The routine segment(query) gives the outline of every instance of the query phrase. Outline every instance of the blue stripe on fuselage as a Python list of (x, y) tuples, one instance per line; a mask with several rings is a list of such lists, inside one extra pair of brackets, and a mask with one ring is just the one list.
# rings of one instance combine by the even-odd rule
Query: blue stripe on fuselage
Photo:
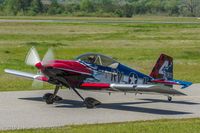
[(83, 61), (80, 62), (86, 65), (92, 69), (98, 71), (105, 72), (116, 73), (120, 73), (124, 75), (128, 76), (132, 73), (136, 74), (138, 77), (139, 78), (146, 78), (147, 81), (149, 81), (153, 78), (149, 76), (144, 74), (129, 67), (119, 63), (118, 67), (117, 68), (113, 68), (105, 66), (98, 65), (94, 64), (87, 63)]
[(124, 73), (124, 75), (128, 75), (127, 76), (131, 74), (129, 73), (133, 73), (138, 74), (136, 75), (140, 78), (147, 78), (148, 80), (153, 79), (149, 76), (144, 74), (129, 67), (122, 64), (119, 64), (117, 68), (118, 70), (119, 71)]

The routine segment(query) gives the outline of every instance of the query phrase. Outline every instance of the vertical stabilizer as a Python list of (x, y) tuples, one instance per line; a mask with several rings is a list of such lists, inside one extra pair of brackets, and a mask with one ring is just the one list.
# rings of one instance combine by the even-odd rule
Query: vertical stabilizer
[(163, 54), (161, 54), (154, 67), (150, 75), (152, 77), (155, 79), (159, 79), (172, 80), (173, 78), (173, 58), (167, 55)]

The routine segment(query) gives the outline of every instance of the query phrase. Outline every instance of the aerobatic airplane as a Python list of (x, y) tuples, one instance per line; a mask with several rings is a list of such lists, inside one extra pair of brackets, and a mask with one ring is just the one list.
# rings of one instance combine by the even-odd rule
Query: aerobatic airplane
[(81, 55), (74, 60), (55, 60), (53, 53), (50, 48), (41, 62), (40, 58), (36, 50), (33, 46), (29, 52), (26, 58), (25, 64), (35, 66), (39, 70), (39, 74), (34, 74), (13, 70), (9, 69), (5, 69), (5, 72), (11, 74), (35, 80), (36, 81), (48, 82), (49, 83), (55, 85), (54, 93), (46, 93), (43, 97), (47, 104), (52, 104), (56, 101), (62, 100), (62, 98), (57, 95), (59, 89), (63, 86), (73, 90), (83, 101), (84, 105), (88, 108), (92, 108), (101, 103), (97, 100), (91, 97), (83, 98), (77, 89), (87, 90), (91, 90), (106, 91), (110, 93), (115, 92), (119, 92), (141, 94), (145, 93), (152, 94), (160, 94), (164, 95), (168, 97), (168, 101), (172, 101), (172, 96), (179, 95), (185, 95), (185, 94), (175, 89), (173, 89), (173, 85), (180, 85), (182, 89), (186, 88), (192, 84), (191, 82), (182, 81), (173, 79), (173, 58), (164, 54), (161, 54), (154, 67), (150, 75), (146, 75), (127, 66), (122, 64), (115, 60), (110, 57), (100, 54), (93, 53), (89, 53)]

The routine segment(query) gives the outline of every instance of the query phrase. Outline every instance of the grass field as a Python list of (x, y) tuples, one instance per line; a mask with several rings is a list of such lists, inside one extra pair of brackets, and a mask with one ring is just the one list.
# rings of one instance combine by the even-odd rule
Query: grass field
[(53, 128), (34, 129), (30, 129), (26, 130), (27, 129), (22, 130), (4, 131), (0, 131), (3, 133), (36, 133), (46, 133), (44, 132), (52, 133), (56, 132), (57, 133), (199, 133), (200, 129), (200, 119), (196, 119), (168, 120), (162, 120), (146, 121), (130, 122), (124, 123), (104, 124), (88, 125), (68, 126)]
[(16, 17), (10, 16), (0, 16), (0, 19), (9, 19), (14, 20), (12, 19), (19, 20), (51, 20), (83, 20), (98, 20), (103, 21), (108, 20), (113, 21), (117, 20), (122, 21), (143, 21), (150, 22), (154, 21), (165, 22), (200, 22), (199, 18), (191, 17), (175, 17), (157, 16), (135, 16), (132, 18), (121, 18), (117, 17), (113, 18), (109, 17), (105, 18), (97, 17), (74, 17), (56, 16), (33, 16), (35, 17), (27, 16), (14, 16)]
[[(55, 17), (0, 17), (0, 19), (42, 19), (77, 20), (77, 23), (72, 22), (27, 22), (29, 23), (21, 22), (17, 22), (13, 23), (3, 22), (0, 23), (0, 91), (25, 90), (32, 90), (31, 81), (14, 77), (6, 74), (2, 71), (6, 68), (14, 69), (31, 72), (36, 72), (35, 68), (25, 65), (24, 60), (29, 49), (33, 46), (37, 48), (41, 57), (43, 56), (49, 47), (53, 47), (57, 59), (72, 59), (81, 54), (88, 52), (95, 52), (105, 54), (113, 57), (121, 62), (130, 66), (144, 73), (149, 74), (159, 55), (162, 53), (168, 54), (174, 57), (174, 78), (195, 82), (196, 83), (200, 81), (200, 24), (196, 23), (192, 24), (188, 23), (182, 24), (177, 24), (141, 23), (136, 21), (142, 21), (149, 22), (153, 21), (166, 22), (200, 22), (197, 18), (186, 18), (164, 17), (147, 17), (136, 17), (131, 19), (115, 18), (77, 18)], [(109, 20), (128, 21), (121, 23), (78, 23), (81, 20), (85, 20), (89, 21), (93, 20), (100, 21)], [(53, 87), (45, 84), (45, 90)]]

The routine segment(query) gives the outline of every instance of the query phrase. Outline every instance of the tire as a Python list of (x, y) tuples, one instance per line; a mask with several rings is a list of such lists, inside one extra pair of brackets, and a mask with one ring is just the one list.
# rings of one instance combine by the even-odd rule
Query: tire
[(94, 108), (96, 106), (92, 103), (95, 103), (92, 101), (94, 100), (90, 98), (86, 98), (84, 101), (84, 103), (88, 109)]
[(46, 104), (53, 104), (55, 100), (53, 97), (53, 94), (49, 96), (46, 100)]
[(54, 95), (51, 93), (47, 93), (43, 95), (43, 100), (46, 100), (50, 95)]
[(63, 100), (63, 98), (59, 96), (56, 96), (55, 99), (55, 101), (59, 101)]
[(172, 97), (169, 96), (168, 99), (169, 103), (170, 102), (172, 101)]

